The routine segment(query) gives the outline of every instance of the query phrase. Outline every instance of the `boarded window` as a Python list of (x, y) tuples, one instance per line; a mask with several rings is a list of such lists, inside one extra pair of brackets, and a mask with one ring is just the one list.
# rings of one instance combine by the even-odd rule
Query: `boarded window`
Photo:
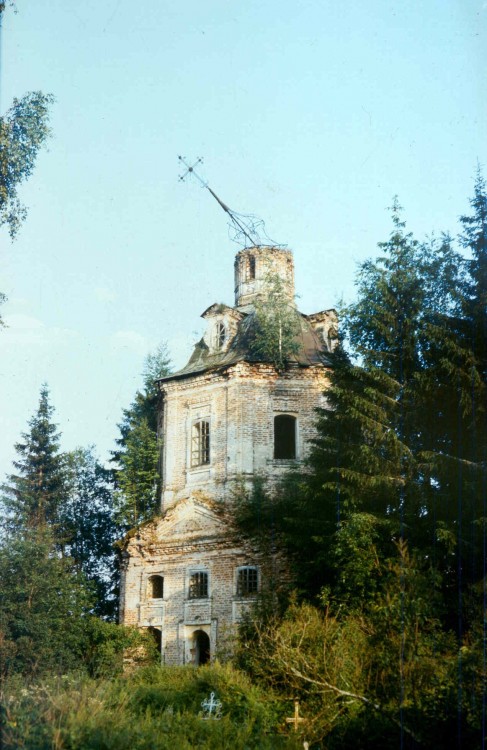
[(210, 426), (208, 421), (204, 420), (201, 420), (193, 424), (192, 428), (191, 449), (191, 467), (208, 464), (210, 463)]
[(162, 599), (164, 595), (164, 578), (159, 575), (154, 575), (149, 578), (148, 585), (148, 597)]
[(204, 572), (196, 572), (191, 574), (189, 584), (189, 590), (188, 594), (190, 599), (208, 598), (208, 573)]
[(274, 459), (296, 459), (296, 418), (290, 415), (282, 415), (277, 415), (274, 419)]
[(244, 597), (257, 593), (258, 589), (258, 572), (256, 567), (247, 567), (238, 569), (237, 580), (237, 596)]

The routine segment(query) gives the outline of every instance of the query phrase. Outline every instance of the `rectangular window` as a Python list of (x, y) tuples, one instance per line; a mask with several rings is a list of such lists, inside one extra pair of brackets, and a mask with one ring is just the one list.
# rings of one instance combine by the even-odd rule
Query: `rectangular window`
[(190, 599), (208, 598), (208, 572), (196, 572), (191, 574), (189, 584), (189, 590), (188, 594)]
[(257, 593), (258, 589), (258, 572), (256, 567), (246, 567), (238, 570), (237, 581), (237, 595), (242, 597), (251, 595)]
[(194, 423), (192, 427), (191, 444), (191, 467), (208, 464), (210, 463), (210, 426), (208, 421), (204, 420), (201, 420)]
[(296, 459), (296, 419), (293, 415), (281, 414), (274, 417), (274, 459)]

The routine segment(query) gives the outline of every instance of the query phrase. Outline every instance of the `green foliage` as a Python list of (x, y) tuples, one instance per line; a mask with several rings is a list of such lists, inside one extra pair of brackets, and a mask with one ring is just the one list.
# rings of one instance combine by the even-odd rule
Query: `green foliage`
[[(177, 747), (183, 750), (225, 748), (240, 750), (296, 750), (303, 744), (281, 733), (285, 726), (283, 719), (285, 706), (277, 704), (272, 695), (253, 685), (241, 672), (217, 666), (197, 669), (190, 668), (151, 668), (111, 681), (71, 677), (58, 681), (46, 681), (27, 687), (11, 685), (4, 690), (5, 722), (3, 745), (4, 750), (27, 746), (31, 750), (46, 750), (53, 747), (74, 750), (172, 750)], [(223, 705), (223, 716), (218, 722), (200, 718), (201, 702), (209, 696), (214, 691)]]
[(250, 350), (254, 356), (266, 362), (272, 363), (278, 371), (284, 370), (290, 358), (298, 353), (299, 345), (296, 339), (301, 330), (300, 317), (290, 298), (286, 287), (279, 275), (269, 273), (265, 281), (265, 292), (255, 301), (255, 312), (253, 337), (250, 343)]
[(47, 525), (53, 528), (59, 525), (60, 506), (67, 491), (65, 461), (59, 450), (59, 436), (56, 425), (52, 422), (53, 408), (50, 404), (47, 385), (42, 385), (39, 404), (36, 412), (29, 422), (30, 430), (22, 435), (23, 440), (15, 446), (19, 458), (13, 464), (18, 473), (10, 475), (7, 484), (3, 486), (2, 504), (6, 511), (6, 518), (4, 522), (9, 531), (22, 530), (28, 528), (40, 528)]
[(160, 450), (157, 433), (157, 416), (159, 401), (159, 395), (156, 380), (170, 374), (170, 362), (166, 347), (162, 344), (156, 352), (147, 357), (143, 373), (144, 389), (137, 392), (134, 401), (129, 409), (124, 410), (122, 422), (119, 426), (121, 436), (116, 441), (119, 447), (112, 455), (112, 460), (117, 466), (114, 473), (116, 485), (117, 521), (126, 530), (154, 516), (158, 511), (160, 500), (160, 484), (161, 480), (159, 460)]
[[(381, 582), (361, 605), (356, 601), (354, 610), (344, 608), (336, 593), (332, 604), (324, 609), (292, 602), (284, 618), (265, 622), (255, 620), (253, 634), (242, 641), (243, 662), (254, 680), (262, 681), (276, 692), (285, 695), (294, 694), (300, 698), (302, 715), (310, 717), (306, 730), (307, 739), (323, 743), (329, 750), (360, 747), (389, 748), (400, 742), (407, 748), (456, 747), (457, 698), (460, 684), (457, 644), (454, 634), (445, 629), (441, 621), (442, 603), (438, 575), (408, 553), (405, 543), (399, 543), (394, 556), (376, 561), (377, 577)], [(462, 716), (462, 735), (466, 747), (478, 746), (481, 731), (480, 720), (482, 687), (478, 668), (476, 694), (469, 693), (470, 710)], [(471, 671), (475, 658), (470, 649), (462, 647), (465, 661)]]
[(93, 678), (112, 678), (123, 673), (124, 668), (124, 660), (130, 656), (132, 668), (156, 664), (160, 659), (154, 640), (146, 630), (124, 626), (92, 616), (86, 619), (85, 627), (87, 646), (79, 667)]
[(60, 531), (63, 541), (65, 554), (71, 556), (77, 568), (93, 586), (96, 596), (94, 610), (101, 616), (113, 618), (117, 615), (117, 601), (114, 590), (118, 585), (116, 554), (112, 544), (123, 534), (114, 517), (114, 504), (111, 472), (103, 467), (96, 458), (93, 447), (86, 449), (79, 448), (66, 455), (67, 483), (67, 492), (60, 509)]
[(18, 186), (32, 174), (38, 153), (50, 134), (49, 123), (49, 109), (54, 100), (52, 95), (46, 95), (41, 92), (30, 92), (20, 99), (14, 99), (12, 106), (0, 120), (0, 226), (7, 224), (10, 236), (14, 239), (27, 212), (17, 196)]
[(156, 433), (150, 427), (147, 421), (145, 417), (132, 427), (125, 442), (125, 450), (120, 459), (120, 468), (117, 474), (118, 493), (116, 497), (119, 501), (118, 517), (123, 525), (133, 526), (155, 515), (159, 506), (159, 498), (160, 479), (158, 463), (159, 459), (159, 446)]
[(22, 532), (3, 540), (0, 549), (0, 579), (2, 583), (0, 597), (0, 669), (2, 677), (18, 672), (29, 676), (48, 671), (60, 673), (79, 665), (87, 645), (87, 640), (84, 619), (92, 605), (92, 600), (85, 583), (70, 558), (62, 557), (54, 551), (55, 541), (48, 527), (39, 527)]

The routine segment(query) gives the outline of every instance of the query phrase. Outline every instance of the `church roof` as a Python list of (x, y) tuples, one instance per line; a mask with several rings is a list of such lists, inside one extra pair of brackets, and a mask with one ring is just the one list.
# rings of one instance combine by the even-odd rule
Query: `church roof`
[[(238, 323), (237, 330), (231, 342), (226, 350), (215, 352), (211, 352), (203, 338), (196, 344), (194, 351), (187, 364), (182, 369), (158, 381), (164, 382), (197, 374), (210, 370), (224, 369), (241, 361), (252, 362), (265, 362), (264, 358), (255, 354), (252, 350), (251, 343), (255, 335), (256, 321), (255, 309), (250, 312), (242, 314), (242, 318)], [(290, 355), (289, 362), (306, 367), (318, 364), (331, 365), (322, 340), (311, 324), (310, 319), (314, 317), (296, 311), (300, 326), (300, 331), (296, 338), (297, 350), (295, 354)]]

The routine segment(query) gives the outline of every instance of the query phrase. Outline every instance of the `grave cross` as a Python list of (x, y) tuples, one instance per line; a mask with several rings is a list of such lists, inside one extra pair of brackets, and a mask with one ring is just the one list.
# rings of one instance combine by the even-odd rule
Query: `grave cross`
[(305, 719), (299, 716), (299, 700), (294, 700), (294, 716), (286, 718), (286, 722), (294, 725), (294, 729), (297, 733), (299, 724), (300, 723), (305, 721)]
[(209, 719), (213, 718), (215, 719), (219, 719), (221, 715), (221, 711), (222, 705), (221, 701), (217, 700), (214, 692), (211, 691), (210, 698), (202, 701), (201, 705), (203, 709), (203, 719)]

